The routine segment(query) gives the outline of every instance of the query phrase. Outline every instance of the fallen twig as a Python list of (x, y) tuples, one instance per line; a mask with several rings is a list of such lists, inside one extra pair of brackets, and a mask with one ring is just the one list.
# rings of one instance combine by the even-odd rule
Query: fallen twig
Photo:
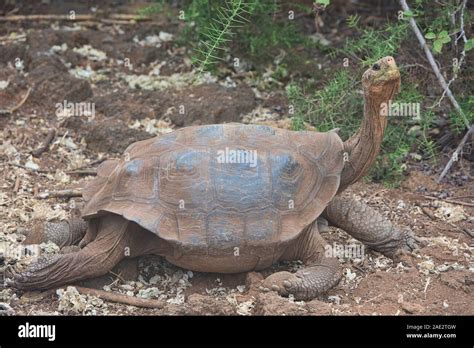
[(432, 278), (428, 277), (426, 282), (425, 285), (424, 289), (423, 293), (424, 291), (424, 297), (426, 301), (426, 299), (428, 286), (429, 286), (431, 279)]
[(67, 171), (65, 173), (69, 175), (89, 175), (93, 176), (97, 175), (97, 171), (93, 169), (85, 169), (81, 170), (77, 170)]
[(367, 199), (368, 202), (372, 202), (371, 201), (374, 197), (386, 192), (388, 190), (386, 189), (382, 189), (382, 190), (374, 192), (374, 193), (370, 195)]
[(20, 176), (17, 176), (16, 179), (15, 184), (13, 189), (13, 193), (14, 192), (16, 193), (19, 189), (21, 181)]
[(27, 92), (25, 94), (18, 104), (12, 108), (8, 109), (0, 110), (0, 114), (4, 114), (8, 115), (13, 113), (17, 110), (25, 103), (28, 98), (31, 91), (31, 88), (28, 88)]
[(469, 198), (470, 199), (474, 199), (474, 195), (467, 195), (463, 196), (455, 196), (451, 198), (458, 199), (465, 199)]
[(71, 171), (87, 170), (91, 169), (89, 168), (98, 164), (100, 164), (106, 160), (107, 160), (107, 157), (103, 157), (95, 160), (83, 166), (76, 168), (73, 170)]
[(138, 16), (134, 14), (111, 14), (110, 16), (102, 18), (97, 15), (93, 15), (75, 14), (74, 16), (68, 15), (43, 14), (45, 15), (20, 15), (0, 16), (0, 22), (6, 22), (29, 21), (39, 21), (43, 20), (48, 21), (93, 21), (114, 20), (137, 21), (147, 21), (151, 19), (150, 17), (142, 16)]
[(474, 236), (473, 232), (472, 232), (467, 229), (462, 228), (461, 230), (467, 235), (472, 238), (474, 238)]
[(414, 67), (418, 67), (423, 68), (423, 69), (428, 71), (431, 72), (431, 71), (432, 70), (427, 67), (421, 64), (417, 63), (415, 63), (411, 64), (403, 65), (399, 66), (399, 69), (404, 69)]
[(21, 35), (13, 36), (4, 36), (0, 37), (0, 42), (7, 42), (21, 40), (26, 40), (26, 34), (19, 34)]
[(474, 203), (464, 202), (456, 200), (450, 199), (442, 199), (437, 197), (427, 196), (423, 196), (427, 199), (434, 200), (438, 200), (453, 204), (468, 206), (474, 207)]
[(42, 174), (49, 174), (54, 173), (53, 171), (41, 169), (36, 169), (27, 167), (24, 165), (19, 164), (11, 162), (7, 162), (6, 164), (12, 166), (24, 169), (25, 170), (27, 170), (33, 173)]
[(79, 293), (87, 295), (95, 296), (107, 301), (125, 304), (134, 306), (138, 307), (149, 308), (156, 308), (160, 309), (164, 307), (164, 303), (158, 300), (144, 299), (133, 296), (130, 296), (117, 293), (94, 289), (86, 288), (75, 286)]
[(50, 129), (42, 145), (37, 149), (31, 152), (34, 157), (38, 157), (47, 150), (48, 150), (50, 144), (53, 140), (56, 134), (56, 132), (54, 129)]
[(42, 192), (37, 195), (37, 198), (41, 199), (56, 198), (80, 197), (82, 197), (82, 189), (67, 189), (65, 190), (52, 191), (46, 192)]
[(468, 237), (473, 238), (474, 238), (474, 235), (469, 230), (462, 228), (461, 228), (448, 221), (443, 221), (447, 224), (453, 228), (467, 235)]

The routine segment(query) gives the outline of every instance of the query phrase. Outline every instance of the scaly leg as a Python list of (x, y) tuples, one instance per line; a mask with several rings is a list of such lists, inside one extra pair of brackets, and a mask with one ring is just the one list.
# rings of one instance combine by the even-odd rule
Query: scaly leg
[(87, 222), (80, 218), (73, 218), (61, 221), (58, 223), (47, 222), (40, 226), (36, 225), (28, 235), (23, 244), (38, 244), (51, 241), (61, 248), (67, 246), (75, 245), (83, 238), (86, 233), (87, 227)]
[(342, 229), (352, 236), (371, 248), (387, 256), (392, 258), (404, 250), (410, 251), (417, 248), (417, 240), (412, 231), (408, 228), (401, 229), (394, 225), (386, 218), (369, 206), (363, 203), (350, 198), (335, 197), (328, 205), (323, 215), (329, 222), (332, 225)]
[(306, 267), (297, 271), (296, 273), (284, 272), (278, 272), (271, 275), (264, 280), (264, 287), (277, 291), (280, 295), (286, 296), (292, 294), (298, 300), (310, 300), (321, 294), (326, 292), (333, 287), (338, 284), (342, 276), (341, 268), (339, 262), (336, 258), (329, 258), (325, 256), (325, 250), (326, 242), (319, 233), (318, 228), (318, 223), (316, 220), (297, 240), (293, 246), (286, 252), (282, 259), (285, 260), (292, 260), (299, 259), (303, 261)]
[(37, 261), (30, 264), (24, 272), (14, 275), (14, 280), (11, 285), (20, 289), (46, 289), (66, 284), (88, 278), (96, 277), (104, 274), (111, 270), (119, 261), (125, 257), (125, 247), (132, 247), (135, 235), (129, 231), (130, 222), (120, 216), (114, 215), (110, 215), (100, 219), (97, 238), (78, 252), (41, 257)]

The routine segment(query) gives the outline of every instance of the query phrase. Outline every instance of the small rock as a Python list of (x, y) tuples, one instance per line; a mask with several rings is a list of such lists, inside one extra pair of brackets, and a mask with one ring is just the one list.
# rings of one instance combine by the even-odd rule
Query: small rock
[(157, 275), (156, 275), (149, 279), (149, 284), (154, 285), (160, 282), (161, 280), (161, 276)]
[(331, 44), (331, 42), (327, 39), (320, 33), (315, 33), (309, 37), (314, 43), (318, 43), (322, 45), (323, 46), (327, 46)]
[(25, 167), (32, 170), (37, 170), (39, 169), (39, 165), (35, 163), (32, 156), (30, 156), (25, 164)]
[(139, 290), (137, 296), (140, 297), (147, 299), (154, 298), (158, 298), (161, 293), (161, 291), (156, 287), (150, 287), (152, 288), (143, 289)]
[(408, 302), (404, 302), (403, 304), (402, 302), (402, 309), (406, 312), (410, 314), (419, 314), (424, 312), (424, 308), (422, 305), (415, 303)]
[(11, 307), (6, 303), (0, 303), (0, 316), (10, 316), (15, 314), (15, 312), (12, 307)]
[(406, 203), (404, 201), (400, 200), (398, 200), (397, 204), (397, 208), (395, 209), (400, 210), (402, 210), (406, 208)]
[(172, 41), (174, 36), (175, 35), (166, 32), (160, 31), (159, 34), (159, 39), (164, 42)]
[(128, 291), (126, 292), (131, 291), (135, 290), (134, 289), (133, 286), (132, 286), (128, 284), (126, 284), (118, 286), (122, 289)]
[(12, 296), (12, 289), (5, 289), (1, 291), (0, 292), (0, 302), (9, 301)]
[(426, 275), (435, 270), (435, 265), (433, 260), (429, 259), (419, 263), (418, 266), (421, 272)]
[(62, 289), (58, 289), (56, 292), (59, 298), (59, 302), (58, 309), (61, 312), (68, 314), (72, 312), (78, 314), (82, 314), (85, 310), (87, 305), (87, 301), (85, 296), (79, 294), (78, 290), (72, 286), (68, 286), (66, 290)]
[(345, 276), (348, 281), (350, 281), (354, 280), (357, 276), (357, 274), (356, 273), (351, 271), (351, 269), (347, 268), (346, 269)]
[(255, 298), (254, 300), (253, 296), (251, 300), (245, 301), (239, 304), (237, 304), (236, 309), (237, 314), (245, 316), (253, 314), (252, 313), (252, 311), (255, 305)]

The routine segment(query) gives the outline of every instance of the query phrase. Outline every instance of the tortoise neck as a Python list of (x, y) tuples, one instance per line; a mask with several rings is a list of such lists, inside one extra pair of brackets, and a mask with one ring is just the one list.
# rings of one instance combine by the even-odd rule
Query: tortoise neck
[(341, 184), (338, 192), (342, 191), (350, 185), (357, 181), (367, 173), (375, 161), (380, 150), (385, 130), (387, 126), (387, 107), (394, 94), (394, 90), (389, 89), (386, 93), (371, 94), (368, 90), (364, 90), (364, 118), (357, 132), (344, 142), (344, 152), (346, 153), (344, 167), (341, 177)]

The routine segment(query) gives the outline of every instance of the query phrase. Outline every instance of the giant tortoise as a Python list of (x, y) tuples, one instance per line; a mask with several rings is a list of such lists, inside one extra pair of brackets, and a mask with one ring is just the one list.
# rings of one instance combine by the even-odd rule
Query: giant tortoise
[(40, 258), (23, 272), (15, 274), (13, 284), (20, 289), (45, 289), (105, 274), (123, 258), (149, 254), (161, 255), (173, 264), (194, 271), (225, 273), (245, 272), (264, 269), (281, 260), (302, 260), (305, 267), (294, 273), (277, 271), (265, 279), (264, 286), (285, 295), (291, 294), (297, 299), (311, 299), (336, 285), (342, 276), (337, 258), (326, 255), (326, 243), (319, 232), (331, 225), (341, 228), (368, 246), (390, 257), (415, 245), (411, 231), (396, 227), (379, 213), (363, 203), (339, 195), (346, 187), (361, 178), (371, 167), (380, 149), (387, 118), (381, 111), (399, 89), (400, 75), (393, 57), (384, 57), (363, 74), (362, 83), (365, 100), (365, 111), (361, 128), (344, 143), (335, 129), (326, 133), (303, 131), (297, 132), (258, 125), (226, 124), (186, 127), (174, 132), (130, 145), (121, 159), (108, 160), (99, 167), (97, 177), (85, 187), (83, 194), (86, 203), (80, 220), (44, 225), (44, 239), (54, 241), (62, 246), (79, 241), (80, 251)]

